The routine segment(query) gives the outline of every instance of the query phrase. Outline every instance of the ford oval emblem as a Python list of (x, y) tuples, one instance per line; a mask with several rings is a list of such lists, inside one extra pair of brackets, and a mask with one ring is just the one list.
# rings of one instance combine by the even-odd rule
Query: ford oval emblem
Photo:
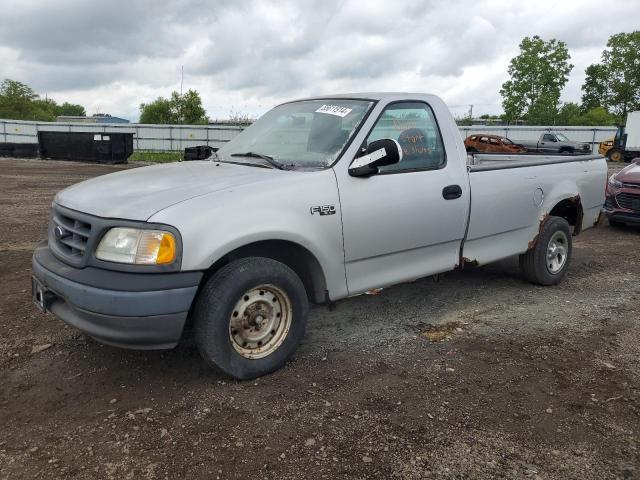
[(54, 228), (54, 234), (56, 238), (56, 239), (60, 240), (68, 236), (69, 234), (70, 233), (61, 226), (59, 225)]

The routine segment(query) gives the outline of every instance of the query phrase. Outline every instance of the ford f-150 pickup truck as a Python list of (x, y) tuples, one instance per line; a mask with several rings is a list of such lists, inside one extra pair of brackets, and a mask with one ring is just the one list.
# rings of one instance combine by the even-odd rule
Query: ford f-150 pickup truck
[(602, 156), (568, 156), (468, 155), (456, 124), (442, 100), (433, 95), (401, 93), (367, 93), (303, 99), (276, 106), (208, 159), (138, 168), (90, 179), (59, 192), (53, 201), (47, 241), (36, 248), (33, 258), (33, 298), (39, 306), (100, 341), (115, 346), (146, 349), (174, 347), (188, 324), (205, 362), (238, 379), (250, 379), (276, 370), (290, 358), (304, 334), (310, 303), (322, 304), (473, 264), (482, 265), (519, 254), (523, 277), (540, 285), (555, 285), (566, 275), (572, 252), (572, 237), (597, 223), (603, 202), (607, 168)]
[(586, 154), (591, 153), (591, 147), (588, 143), (576, 142), (569, 139), (562, 133), (547, 132), (540, 135), (540, 138), (536, 141), (528, 141), (524, 140), (516, 141), (516, 143), (523, 146), (528, 152), (541, 153), (577, 154)]

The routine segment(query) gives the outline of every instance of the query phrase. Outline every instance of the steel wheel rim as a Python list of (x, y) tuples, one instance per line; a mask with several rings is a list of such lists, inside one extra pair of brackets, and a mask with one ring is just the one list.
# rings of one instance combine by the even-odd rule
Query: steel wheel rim
[(566, 263), (568, 255), (568, 238), (564, 231), (556, 231), (551, 238), (548, 244), (546, 259), (546, 264), (548, 271), (552, 274), (557, 274), (563, 268)]
[(280, 347), (286, 338), (290, 329), (293, 313), (290, 299), (283, 290), (271, 284), (263, 284), (249, 290), (243, 294), (233, 307), (229, 323), (229, 336), (234, 349), (241, 356), (248, 359), (256, 359), (263, 358), (271, 354)]

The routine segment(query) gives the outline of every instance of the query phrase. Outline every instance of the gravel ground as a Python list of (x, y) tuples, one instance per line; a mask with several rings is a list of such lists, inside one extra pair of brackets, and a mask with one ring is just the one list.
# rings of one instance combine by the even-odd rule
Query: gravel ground
[(334, 309), (314, 307), (305, 340), (291, 363), (275, 374), (250, 382), (235, 382), (207, 369), (190, 341), (166, 352), (134, 352), (103, 346), (37, 310), (30, 301), (30, 261), (33, 248), (45, 235), (48, 210), (54, 194), (60, 189), (81, 180), (125, 168), (64, 162), (0, 159), (0, 282), (3, 294), (0, 303), (0, 478), (216, 479), (239, 478), (291, 479), (446, 478), (488, 478), (577, 479), (640, 478), (640, 360), (640, 229), (613, 229), (605, 223), (575, 238), (574, 256), (567, 279), (558, 287), (536, 287), (521, 280), (515, 259), (390, 288), (375, 296), (362, 296), (338, 302)]

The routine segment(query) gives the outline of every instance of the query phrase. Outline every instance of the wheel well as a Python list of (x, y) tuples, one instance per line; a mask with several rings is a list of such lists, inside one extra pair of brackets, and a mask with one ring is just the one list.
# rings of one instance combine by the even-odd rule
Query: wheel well
[(560, 147), (559, 153), (569, 153), (574, 152), (574, 148), (572, 147), (562, 147), (561, 149)]
[(281, 262), (293, 270), (300, 278), (304, 286), (310, 301), (316, 303), (324, 303), (327, 299), (326, 280), (321, 265), (310, 251), (296, 243), (283, 240), (268, 240), (253, 243), (240, 247), (228, 253), (213, 264), (206, 272), (203, 281), (205, 281), (223, 266), (239, 258), (252, 257), (265, 257)]
[(565, 199), (556, 204), (550, 212), (549, 215), (564, 218), (568, 223), (574, 227), (573, 235), (576, 235), (580, 233), (582, 226), (583, 211), (579, 195)]

